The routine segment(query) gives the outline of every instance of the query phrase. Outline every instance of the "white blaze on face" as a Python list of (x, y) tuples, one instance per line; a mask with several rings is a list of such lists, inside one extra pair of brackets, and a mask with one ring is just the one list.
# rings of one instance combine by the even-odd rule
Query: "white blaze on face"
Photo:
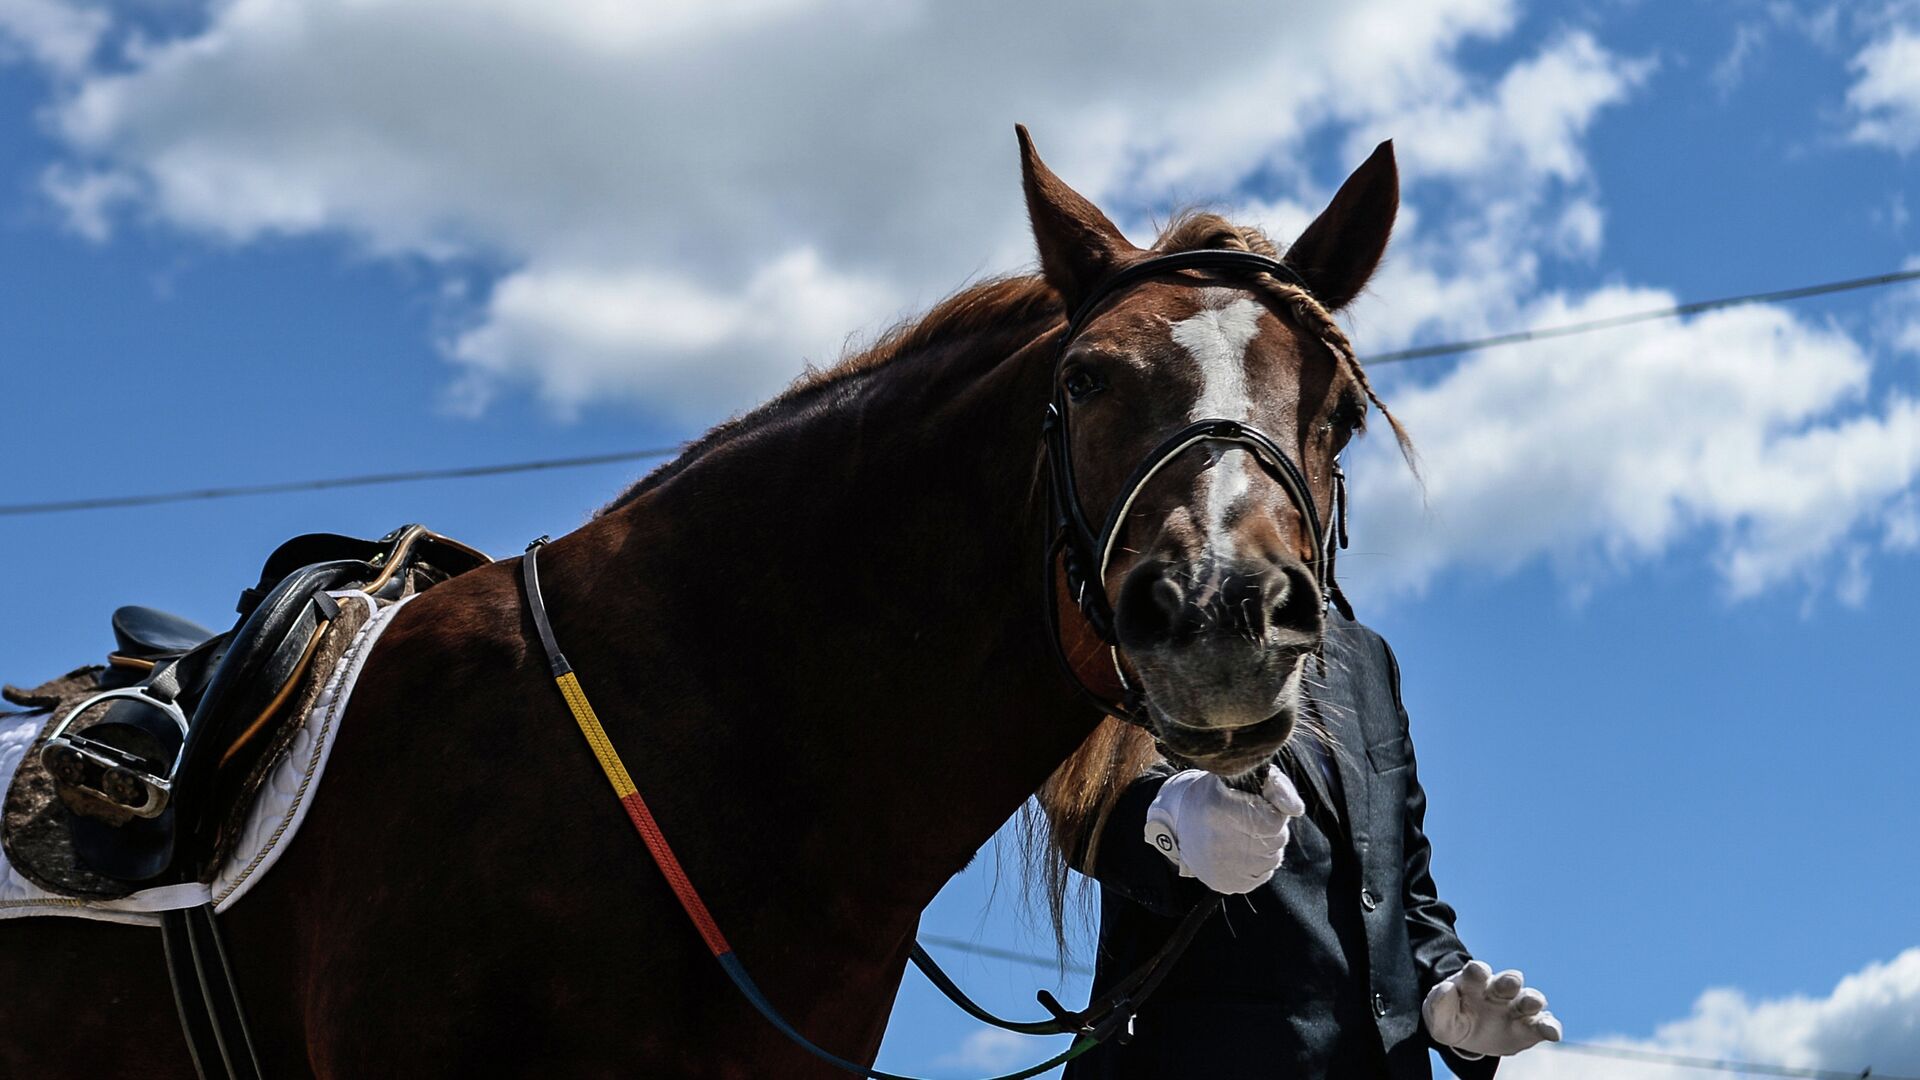
[[(1202, 296), (1206, 309), (1172, 325), (1171, 337), (1195, 360), (1201, 379), (1200, 391), (1189, 412), (1189, 420), (1216, 419), (1248, 420), (1251, 406), (1245, 355), (1258, 332), (1262, 305), (1252, 298), (1224, 290), (1209, 290)], [(1250, 490), (1244, 450), (1226, 450), (1219, 461), (1203, 475), (1207, 485), (1208, 543), (1216, 554), (1225, 554), (1225, 522), (1233, 507)]]

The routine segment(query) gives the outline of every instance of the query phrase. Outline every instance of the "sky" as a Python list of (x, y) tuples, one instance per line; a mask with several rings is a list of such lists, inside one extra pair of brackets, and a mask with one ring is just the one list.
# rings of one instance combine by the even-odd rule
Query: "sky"
[[(1898, 2), (1399, 0), (941, 5), (893, 0), (384, 0), (0, 0), (0, 400), (6, 408), (0, 504), (587, 454), (679, 443), (979, 275), (1031, 268), (1011, 125), (1027, 122), (1052, 166), (1143, 243), (1172, 209), (1201, 202), (1290, 238), (1379, 139), (1396, 140), (1404, 206), (1385, 268), (1345, 319), (1361, 354), (1919, 266), (1920, 4)], [(1527, 972), (1577, 1041), (1754, 1061), (1920, 1075), (1920, 858), (1915, 858), (1920, 503), (1920, 292), (1910, 286), (1738, 310), (1374, 370), (1374, 381), (1422, 448), (1423, 490), (1377, 438), (1349, 453), (1355, 516), (1342, 581), (1401, 659), (1440, 883), (1476, 956)], [(647, 466), (625, 466), (99, 512), (0, 517), (0, 550), (13, 568), (0, 612), (0, 676), (30, 683), (99, 656), (117, 603), (154, 603), (224, 627), (232, 597), (279, 539), (316, 529), (373, 535), (416, 519), (500, 555), (571, 528)], [(982, 1033), (908, 974), (881, 1067), (953, 1078), (1046, 1058), (1050, 1044)], [(1012, 857), (997, 842), (928, 909), (924, 932), (1047, 954)], [(983, 1002), (1027, 1015), (1035, 984), (1083, 999), (1084, 978), (935, 948)], [(1708, 1075), (1541, 1049), (1501, 1071), (1520, 1080)]]

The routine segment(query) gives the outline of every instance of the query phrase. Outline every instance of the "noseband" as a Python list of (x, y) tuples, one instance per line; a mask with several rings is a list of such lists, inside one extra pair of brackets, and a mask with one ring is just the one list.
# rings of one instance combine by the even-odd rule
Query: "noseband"
[[(1143, 280), (1185, 270), (1208, 270), (1267, 275), (1307, 292), (1306, 283), (1294, 269), (1278, 259), (1248, 251), (1211, 249), (1166, 254), (1134, 263), (1111, 276), (1078, 306), (1067, 325), (1054, 366), (1054, 390), (1042, 426), (1055, 531), (1045, 553), (1046, 605), (1054, 652), (1075, 682), (1107, 712), (1142, 727), (1147, 726), (1140, 691), (1130, 683), (1120, 662), (1114, 612), (1104, 585), (1119, 535), (1140, 493), (1164, 467), (1196, 445), (1216, 443), (1247, 450), (1267, 474), (1277, 481), (1301, 514), (1315, 550), (1308, 564), (1324, 600), (1350, 613), (1334, 579), (1335, 550), (1346, 547), (1344, 476), (1337, 461), (1333, 465), (1331, 519), (1323, 519), (1305, 473), (1275, 439), (1247, 422), (1223, 418), (1201, 418), (1172, 433), (1134, 467), (1095, 532), (1079, 499), (1072, 459), (1068, 395), (1060, 375), (1069, 348), (1094, 314), (1114, 297)], [(1065, 653), (1060, 634), (1056, 581), (1057, 567), (1063, 567), (1069, 594), (1088, 625), (1108, 648), (1126, 698), (1112, 703), (1090, 689)]]

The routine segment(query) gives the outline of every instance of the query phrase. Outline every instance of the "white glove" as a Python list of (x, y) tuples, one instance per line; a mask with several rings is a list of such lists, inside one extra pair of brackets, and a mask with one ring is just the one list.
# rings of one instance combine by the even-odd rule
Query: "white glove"
[(1229, 788), (1218, 776), (1199, 770), (1186, 770), (1169, 777), (1146, 813), (1145, 840), (1168, 857), (1183, 877), (1195, 877), (1216, 893), (1244, 894), (1267, 882), (1279, 867), (1290, 836), (1290, 822), (1306, 809), (1292, 782), (1278, 769), (1267, 767), (1259, 796)]
[(1541, 992), (1525, 986), (1522, 973), (1512, 969), (1494, 975), (1488, 965), (1478, 960), (1470, 961), (1461, 971), (1437, 984), (1427, 995), (1421, 1010), (1431, 1037), (1470, 1058), (1520, 1053), (1543, 1040), (1557, 1042), (1562, 1038), (1562, 1025), (1546, 1008), (1547, 1000)]

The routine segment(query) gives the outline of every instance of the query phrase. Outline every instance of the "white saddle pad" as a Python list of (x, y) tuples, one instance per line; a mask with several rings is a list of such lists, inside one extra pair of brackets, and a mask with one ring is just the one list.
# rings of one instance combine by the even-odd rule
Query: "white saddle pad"
[[(346, 648), (284, 756), (264, 782), (231, 855), (212, 884), (190, 883), (152, 888), (111, 900), (83, 900), (49, 893), (20, 876), (0, 852), (0, 919), (34, 916), (63, 916), (158, 926), (159, 912), (213, 903), (218, 913), (233, 905), (272, 867), (299, 829), (319, 783), (357, 677), (380, 634), (412, 596), (380, 608), (369, 595), (355, 590), (330, 594), (342, 603), (361, 603), (375, 609)], [(23, 757), (44, 726), (46, 715), (38, 713), (19, 718), (0, 718), (0, 792), (4, 792)]]

